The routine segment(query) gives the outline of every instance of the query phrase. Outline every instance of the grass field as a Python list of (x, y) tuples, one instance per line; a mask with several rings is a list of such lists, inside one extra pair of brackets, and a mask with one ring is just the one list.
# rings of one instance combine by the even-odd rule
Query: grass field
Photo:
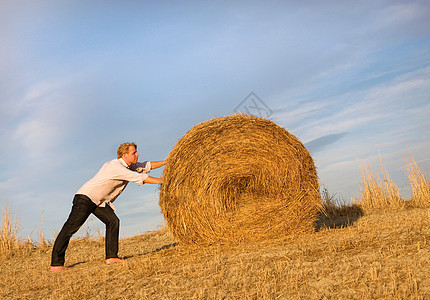
[[(413, 190), (416, 196), (400, 205), (391, 206), (391, 201), (386, 197), (398, 197), (395, 187), (391, 184), (387, 173), (379, 180), (368, 168), (363, 179), (363, 191), (356, 203), (348, 206), (339, 203), (324, 189), (322, 194), (326, 208), (315, 223), (315, 232), (279, 239), (250, 244), (222, 245), (200, 247), (179, 245), (166, 230), (162, 230), (120, 240), (120, 256), (128, 259), (123, 265), (104, 265), (104, 241), (100, 238), (75, 239), (71, 242), (67, 252), (66, 271), (58, 273), (49, 272), (51, 245), (43, 239), (39, 242), (20, 241), (16, 234), (16, 225), (7, 209), (3, 215), (0, 258), (0, 299), (7, 299), (430, 299), (430, 212), (428, 195), (429, 183), (425, 177), (414, 176), (412, 182), (421, 192)], [(423, 174), (417, 168), (409, 173)]]

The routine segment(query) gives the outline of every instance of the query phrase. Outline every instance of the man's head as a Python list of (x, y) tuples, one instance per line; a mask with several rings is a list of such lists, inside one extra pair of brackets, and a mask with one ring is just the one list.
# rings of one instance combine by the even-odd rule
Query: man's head
[(133, 163), (137, 163), (138, 158), (139, 156), (137, 153), (137, 145), (134, 143), (123, 143), (118, 147), (117, 154), (117, 159), (121, 158), (129, 165)]

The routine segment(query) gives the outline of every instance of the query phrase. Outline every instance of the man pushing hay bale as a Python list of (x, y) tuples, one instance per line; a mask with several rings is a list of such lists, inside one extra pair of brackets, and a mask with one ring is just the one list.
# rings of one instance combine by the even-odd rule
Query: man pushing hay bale
[(164, 173), (164, 182), (160, 190), (160, 205), (162, 213), (167, 221), (169, 229), (178, 240), (185, 244), (205, 244), (239, 242), (248, 242), (279, 237), (295, 233), (313, 230), (313, 224), (321, 204), (318, 181), (313, 159), (300, 141), (293, 135), (269, 120), (247, 115), (235, 115), (217, 118), (196, 125), (181, 138), (171, 152)]

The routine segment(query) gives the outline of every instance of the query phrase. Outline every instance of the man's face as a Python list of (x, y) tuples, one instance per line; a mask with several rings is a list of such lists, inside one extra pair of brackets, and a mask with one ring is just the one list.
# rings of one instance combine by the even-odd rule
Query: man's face
[(137, 163), (139, 155), (137, 152), (135, 147), (133, 146), (129, 146), (129, 150), (128, 153), (124, 154), (123, 157), (122, 157), (125, 162), (129, 165), (133, 163)]

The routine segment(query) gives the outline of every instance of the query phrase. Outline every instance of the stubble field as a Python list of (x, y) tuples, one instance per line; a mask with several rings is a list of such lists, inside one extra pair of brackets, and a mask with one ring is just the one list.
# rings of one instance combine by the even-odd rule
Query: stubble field
[(339, 215), (335, 218), (321, 217), (316, 226), (316, 232), (308, 234), (253, 244), (200, 247), (181, 246), (164, 230), (120, 240), (120, 255), (128, 259), (123, 265), (104, 265), (104, 243), (100, 239), (78, 239), (71, 242), (67, 255), (67, 271), (56, 273), (49, 272), (51, 246), (47, 245), (34, 248), (25, 254), (0, 261), (0, 298), (5, 299), (428, 299), (430, 295), (429, 263), (430, 259), (430, 208), (412, 208), (386, 212), (381, 211), (363, 215), (358, 211), (349, 210), (347, 214)]

